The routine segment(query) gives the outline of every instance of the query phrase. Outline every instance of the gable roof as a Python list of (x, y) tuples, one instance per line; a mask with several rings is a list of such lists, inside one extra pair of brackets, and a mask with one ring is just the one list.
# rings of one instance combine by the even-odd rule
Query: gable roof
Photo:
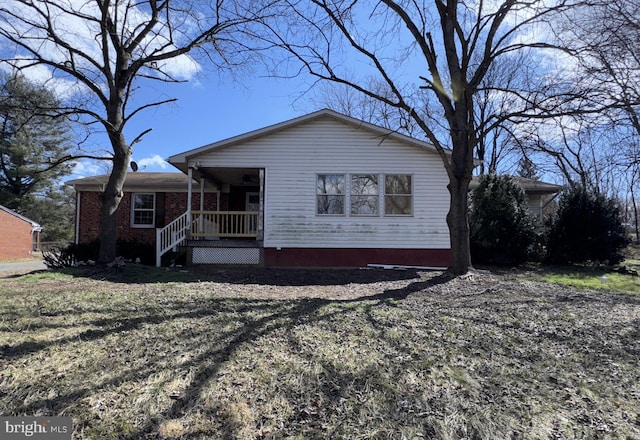
[[(549, 194), (558, 193), (563, 187), (560, 185), (553, 184), (537, 180), (518, 176), (509, 176), (514, 181), (526, 192), (530, 194), (536, 193), (541, 194)], [(474, 176), (470, 184), (470, 189), (478, 188), (480, 178), (479, 176)]]
[[(187, 188), (188, 182), (188, 175), (176, 172), (128, 172), (122, 189), (127, 190), (138, 188), (146, 188), (169, 189), (177, 188), (182, 189)], [(103, 191), (109, 179), (110, 174), (103, 174), (94, 176), (67, 181), (66, 184), (73, 186), (77, 189), (92, 191)], [(195, 185), (195, 180), (192, 181)]]
[(305, 123), (323, 118), (330, 118), (358, 128), (363, 128), (372, 132), (383, 138), (389, 138), (401, 141), (432, 152), (437, 153), (435, 146), (430, 143), (408, 136), (392, 130), (357, 119), (326, 108), (321, 110), (282, 122), (209, 144), (174, 155), (166, 159), (170, 163), (180, 170), (186, 173), (188, 160), (211, 151), (228, 147), (264, 136), (274, 134), (280, 131), (294, 127)]
[(0, 210), (5, 212), (27, 223), (32, 227), (34, 231), (41, 231), (42, 229), (41, 225), (38, 223), (25, 217), (10, 209), (2, 205), (0, 205)]

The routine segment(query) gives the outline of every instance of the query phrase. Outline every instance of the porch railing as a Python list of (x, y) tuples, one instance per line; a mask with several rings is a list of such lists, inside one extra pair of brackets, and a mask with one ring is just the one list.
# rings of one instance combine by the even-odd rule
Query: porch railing
[(156, 266), (161, 267), (161, 256), (171, 249), (173, 249), (187, 239), (189, 228), (189, 217), (187, 212), (186, 212), (162, 228), (156, 229)]
[(193, 239), (245, 238), (256, 238), (258, 235), (258, 212), (252, 211), (192, 211), (192, 218), (190, 236)]

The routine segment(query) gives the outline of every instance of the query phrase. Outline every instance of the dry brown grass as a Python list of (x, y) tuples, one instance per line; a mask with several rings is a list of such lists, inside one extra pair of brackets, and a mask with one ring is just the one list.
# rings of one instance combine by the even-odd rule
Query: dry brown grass
[(314, 439), (474, 439), (577, 439), (640, 438), (640, 296), (604, 291), (580, 291), (508, 275), (478, 273), (454, 280), (434, 273), (374, 271), (273, 271), (171, 272), (129, 266), (122, 271), (50, 273), (0, 279), (0, 415), (72, 415), (76, 439)]

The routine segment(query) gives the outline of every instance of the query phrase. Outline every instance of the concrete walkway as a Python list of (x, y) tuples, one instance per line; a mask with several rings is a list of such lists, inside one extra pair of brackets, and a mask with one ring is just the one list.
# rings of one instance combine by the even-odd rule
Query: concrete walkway
[(48, 269), (42, 260), (26, 260), (28, 261), (4, 262), (0, 262), (0, 277), (6, 277), (12, 275), (17, 275), (29, 273), (35, 271)]

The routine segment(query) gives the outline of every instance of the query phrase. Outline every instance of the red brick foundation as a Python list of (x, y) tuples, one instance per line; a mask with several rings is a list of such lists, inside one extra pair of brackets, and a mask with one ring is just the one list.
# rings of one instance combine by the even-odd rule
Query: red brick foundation
[(363, 267), (369, 264), (378, 264), (407, 266), (448, 267), (451, 253), (449, 249), (386, 249), (378, 248), (374, 249), (302, 248), (283, 248), (279, 251), (275, 248), (264, 248), (264, 263), (266, 267)]

